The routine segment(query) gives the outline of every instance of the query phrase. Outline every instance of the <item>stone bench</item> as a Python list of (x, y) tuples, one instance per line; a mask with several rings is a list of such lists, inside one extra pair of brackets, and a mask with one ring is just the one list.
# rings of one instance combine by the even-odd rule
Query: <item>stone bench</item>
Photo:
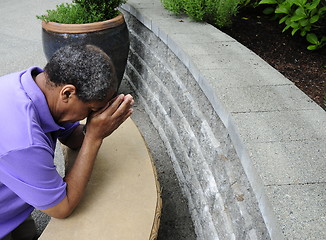
[[(52, 218), (40, 238), (46, 240), (68, 239), (84, 240), (94, 239), (99, 240), (103, 239), (118, 240), (142, 240), (146, 239), (153, 240), (157, 238), (161, 208), (161, 201), (158, 181), (157, 180), (156, 171), (146, 145), (138, 129), (130, 118), (109, 137), (105, 139), (99, 151), (92, 175), (85, 194), (82, 200), (71, 216), (66, 219), (56, 219)], [(76, 157), (77, 152), (66, 148), (63, 150), (65, 158), (71, 159)]]

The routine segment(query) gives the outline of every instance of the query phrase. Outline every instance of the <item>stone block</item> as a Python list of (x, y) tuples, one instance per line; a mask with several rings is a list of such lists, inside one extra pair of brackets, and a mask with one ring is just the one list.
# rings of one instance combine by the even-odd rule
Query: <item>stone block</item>
[(275, 85), (288, 85), (293, 83), (291, 82), (280, 73), (270, 66), (271, 67), (263, 67), (243, 68), (230, 68), (208, 69), (204, 69), (201, 71), (203, 79), (204, 77), (206, 81), (208, 81), (210, 86), (218, 86), (227, 88), (256, 86)]
[(309, 183), (307, 184), (275, 185), (267, 187), (268, 196), (271, 201), (281, 227), (286, 239), (302, 239), (302, 236), (309, 236), (309, 239), (314, 240), (323, 239), (326, 235), (326, 223), (325, 219), (326, 213), (326, 183)]
[(316, 106), (312, 99), (311, 99), (292, 84), (287, 85), (267, 86), (253, 86), (240, 88), (240, 87), (225, 88), (220, 86), (215, 88), (214, 89), (221, 102), (222, 100), (225, 104), (226, 109), (230, 112), (254, 112), (261, 111), (259, 112), (272, 111), (297, 110), (306, 109), (304, 110), (312, 109), (316, 109)]
[(326, 178), (325, 174), (326, 170), (326, 155), (325, 142), (322, 140), (307, 140), (309, 139), (300, 141), (280, 142), (252, 143), (248, 143), (248, 148), (251, 158), (265, 185), (269, 185), (278, 184), (276, 185), (319, 183), (326, 182)]
[(321, 108), (320, 110), (311, 110), (289, 111), (258, 112), (244, 113), (233, 113), (232, 116), (235, 122), (241, 138), (246, 142), (271, 142), (276, 141), (280, 142), (289, 141), (295, 141), (308, 139), (317, 140), (325, 139), (326, 127), (326, 116)]

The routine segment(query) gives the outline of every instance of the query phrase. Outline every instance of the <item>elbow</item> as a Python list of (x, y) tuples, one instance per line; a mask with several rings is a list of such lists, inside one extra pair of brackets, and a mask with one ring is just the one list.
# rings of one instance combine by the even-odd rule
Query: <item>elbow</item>
[(59, 219), (64, 219), (68, 217), (72, 214), (73, 211), (64, 210), (64, 211), (51, 212), (43, 211), (44, 212), (51, 217)]
[(66, 196), (60, 203), (53, 207), (48, 209), (40, 210), (45, 213), (51, 217), (59, 219), (64, 219), (70, 216), (72, 213), (74, 209), (69, 203), (69, 202)]
[(65, 207), (60, 209), (59, 208), (57, 212), (53, 213), (51, 217), (58, 219), (65, 219), (69, 217), (73, 212), (74, 208), (68, 207), (69, 206)]
[(68, 218), (71, 214), (71, 213), (67, 214), (59, 214), (54, 216), (50, 216), (57, 219), (64, 219)]
[(72, 213), (74, 211), (70, 210), (63, 210), (59, 211), (50, 213), (48, 213), (49, 216), (57, 219), (65, 219), (69, 217)]

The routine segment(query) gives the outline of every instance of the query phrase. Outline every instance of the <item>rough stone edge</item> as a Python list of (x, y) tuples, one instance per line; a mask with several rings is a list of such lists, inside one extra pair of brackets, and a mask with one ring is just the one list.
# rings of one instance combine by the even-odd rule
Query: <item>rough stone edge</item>
[(223, 104), (215, 97), (212, 88), (206, 79), (201, 73), (199, 69), (194, 65), (191, 59), (173, 40), (170, 36), (166, 33), (150, 19), (143, 15), (142, 16), (141, 10), (139, 10), (130, 4), (126, 3), (121, 6), (123, 10), (128, 12), (135, 17), (145, 26), (155, 34), (158, 38), (162, 40), (189, 70), (207, 97), (226, 128), (229, 132), (232, 141), (243, 166), (245, 172), (256, 196), (259, 206), (267, 228), (272, 239), (277, 239), (281, 240), (285, 238), (280, 228), (272, 207), (265, 192), (263, 183), (256, 171), (238, 131), (235, 123), (232, 119), (231, 114), (227, 112), (227, 111)]

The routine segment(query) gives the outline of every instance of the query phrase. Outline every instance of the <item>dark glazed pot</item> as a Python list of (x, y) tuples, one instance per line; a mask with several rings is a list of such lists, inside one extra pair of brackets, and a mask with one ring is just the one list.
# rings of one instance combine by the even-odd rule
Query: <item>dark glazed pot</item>
[(98, 46), (110, 56), (115, 66), (119, 82), (121, 83), (127, 62), (130, 42), (129, 37), (129, 32), (123, 16), (121, 13), (120, 15), (110, 20), (101, 22), (82, 24), (61, 24), (53, 22), (42, 22), (42, 32), (43, 50), (48, 61), (56, 50), (66, 45), (73, 43), (92, 44)]

